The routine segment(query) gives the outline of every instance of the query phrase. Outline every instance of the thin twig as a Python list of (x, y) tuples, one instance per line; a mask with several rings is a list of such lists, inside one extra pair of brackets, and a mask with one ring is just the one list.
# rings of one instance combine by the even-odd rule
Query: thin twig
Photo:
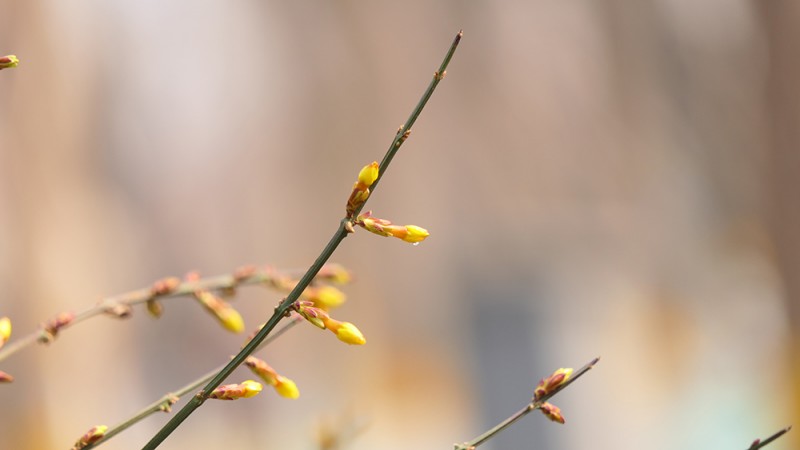
[[(348, 229), (352, 230), (352, 222), (347, 218), (343, 218), (331, 239), (311, 266), (295, 287), (276, 309), (274, 313), (257, 335), (199, 392), (144, 446), (143, 450), (151, 450), (156, 448), (191, 414), (204, 403), (210, 393), (224, 381), (256, 348), (286, 314), (323, 265), (331, 256), (348, 233)], [(460, 31), (454, 40), (439, 69), (411, 115), (398, 132), (380, 166), (380, 176), (385, 172), (394, 155), (408, 136), (411, 127), (414, 123), (438, 84), (443, 77), (447, 66), (463, 34)], [(370, 186), (373, 193), (381, 176)], [(351, 217), (356, 217), (363, 206), (362, 204)]]
[(556, 388), (546, 394), (541, 396), (538, 400), (532, 400), (529, 404), (486, 432), (470, 441), (460, 444), (455, 444), (455, 450), (473, 450), (511, 425), (532, 411), (538, 409), (549, 399), (568, 386), (594, 367), (601, 358), (596, 358), (591, 361), (575, 372), (563, 383)]
[[(115, 307), (124, 306), (132, 306), (146, 302), (151, 299), (162, 299), (189, 296), (199, 290), (221, 291), (233, 289), (240, 286), (270, 283), (277, 277), (288, 273), (270, 269), (254, 270), (245, 277), (228, 274), (204, 278), (192, 281), (184, 281), (180, 283), (167, 293), (155, 295), (151, 287), (131, 291), (107, 297), (101, 300), (96, 304), (76, 314), (74, 318), (67, 324), (59, 327), (59, 332), (63, 330), (90, 318), (104, 314)], [(15, 340), (0, 349), (0, 361), (35, 343), (50, 343), (54, 336), (42, 325), (38, 330)]]
[[(213, 378), (218, 372), (224, 368), (224, 364), (210, 371), (201, 377), (172, 392), (165, 394), (164, 396), (135, 413), (130, 418), (115, 426), (108, 429), (102, 439), (86, 446), (81, 450), (87, 450), (98, 446), (106, 442), (116, 435), (147, 417), (158, 412), (170, 412), (170, 407), (174, 404), (182, 397), (198, 388)], [(301, 317), (297, 316), (262, 342), (257, 349), (258, 351), (275, 340), (303, 320)]]
[(775, 440), (779, 438), (785, 434), (792, 429), (792, 426), (789, 426), (775, 433), (769, 437), (763, 440), (757, 439), (752, 443), (748, 450), (757, 450), (764, 447)]

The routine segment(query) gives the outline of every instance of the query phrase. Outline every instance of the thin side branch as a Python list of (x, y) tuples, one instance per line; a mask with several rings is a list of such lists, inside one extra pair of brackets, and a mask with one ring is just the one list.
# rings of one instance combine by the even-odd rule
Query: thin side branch
[(575, 372), (565, 381), (553, 390), (541, 396), (538, 400), (532, 399), (530, 403), (494, 427), (470, 441), (460, 444), (455, 444), (455, 450), (473, 450), (501, 432), (520, 419), (532, 411), (540, 408), (548, 400), (574, 382), (596, 365), (600, 358), (596, 358), (591, 361)]
[[(244, 285), (267, 285), (274, 284), (275, 280), (282, 276), (286, 276), (286, 272), (279, 272), (268, 268), (259, 270), (252, 267), (243, 267), (233, 273), (190, 281), (177, 282), (172, 289), (160, 293), (154, 291), (154, 286), (107, 297), (101, 300), (96, 304), (76, 314), (69, 322), (58, 327), (58, 332), (93, 317), (110, 313), (121, 308), (126, 308), (155, 299), (159, 300), (163, 299), (190, 296), (194, 293), (201, 290), (216, 291), (229, 291)], [(36, 343), (51, 343), (54, 339), (54, 332), (44, 323), (39, 329), (29, 334), (17, 339), (0, 349), (0, 362), (19, 351)]]
[[(96, 441), (86, 446), (81, 450), (86, 450), (94, 448), (106, 442), (116, 435), (147, 417), (158, 412), (171, 412), (171, 406), (176, 403), (185, 395), (192, 392), (213, 378), (218, 372), (224, 368), (224, 364), (210, 371), (201, 377), (172, 392), (166, 394), (159, 399), (133, 414), (130, 418), (115, 426), (108, 429), (105, 433), (102, 439)], [(298, 323), (303, 320), (297, 315), (294, 319), (286, 324), (271, 335), (260, 344), (257, 350), (261, 349), (291, 329)]]

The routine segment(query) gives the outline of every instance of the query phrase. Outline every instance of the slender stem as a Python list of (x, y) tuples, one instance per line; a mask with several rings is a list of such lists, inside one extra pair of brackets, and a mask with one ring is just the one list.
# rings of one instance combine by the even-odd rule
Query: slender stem
[[(220, 365), (199, 378), (172, 392), (166, 394), (159, 399), (138, 411), (131, 417), (119, 424), (108, 429), (103, 438), (83, 448), (83, 450), (94, 448), (106, 442), (116, 435), (147, 417), (158, 412), (169, 412), (170, 406), (177, 402), (180, 398), (198, 388), (213, 378), (218, 372), (224, 368), (224, 365)], [(303, 319), (296, 317), (262, 342), (257, 349), (258, 351), (275, 340), (299, 323)]]
[[(238, 277), (232, 274), (228, 274), (204, 278), (192, 281), (185, 281), (179, 284), (170, 292), (154, 296), (151, 288), (143, 288), (107, 297), (96, 304), (76, 314), (74, 319), (67, 325), (60, 328), (61, 331), (85, 320), (103, 314), (114, 306), (123, 305), (131, 306), (145, 302), (152, 298), (162, 299), (188, 296), (199, 290), (219, 290), (232, 289), (239, 286), (269, 283), (277, 276), (285, 275), (289, 272), (277, 272), (270, 270), (257, 270), (246, 277)], [(43, 343), (52, 341), (52, 337), (43, 326), (37, 330), (11, 342), (0, 350), (0, 362), (19, 351), (38, 342)]]
[(549, 399), (568, 386), (594, 367), (600, 359), (596, 358), (591, 361), (575, 372), (562, 384), (548, 393), (544, 395), (538, 400), (533, 400), (526, 406), (486, 432), (475, 438), (470, 441), (460, 444), (455, 444), (455, 450), (472, 450), (484, 443), (532, 411), (539, 408)]
[[(340, 222), (337, 229), (324, 249), (295, 287), (279, 305), (272, 316), (252, 340), (198, 393), (146, 444), (143, 450), (151, 450), (156, 448), (190, 415), (204, 403), (210, 393), (224, 381), (255, 349), (267, 336), (277, 324), (286, 314), (323, 265), (331, 256), (348, 233), (348, 228), (352, 229), (352, 224), (348, 218), (344, 218)], [(395, 153), (408, 136), (407, 132), (416, 120), (441, 79), (463, 33), (459, 32), (452, 44), (433, 80), (428, 87), (407, 121), (395, 137), (380, 166), (379, 178), (372, 184), (370, 191), (374, 192), (381, 175), (385, 172)], [(353, 216), (357, 216), (360, 207)]]
[(769, 437), (763, 440), (758, 439), (752, 443), (748, 450), (757, 450), (764, 447), (775, 440), (779, 438), (792, 429), (792, 426), (789, 426), (775, 433)]
[[(439, 68), (435, 73), (428, 87), (416, 106), (412, 111), (405, 123), (399, 128), (386, 153), (379, 166), (379, 174), (377, 178), (370, 187), (371, 193), (374, 193), (375, 189), (387, 170), (392, 160), (400, 148), (410, 135), (411, 129), (432, 95), (439, 83), (444, 77), (448, 66), (458, 46), (463, 35), (463, 31), (460, 31), (455, 37), (442, 62)], [(355, 210), (353, 217), (357, 217), (365, 205), (363, 204)]]

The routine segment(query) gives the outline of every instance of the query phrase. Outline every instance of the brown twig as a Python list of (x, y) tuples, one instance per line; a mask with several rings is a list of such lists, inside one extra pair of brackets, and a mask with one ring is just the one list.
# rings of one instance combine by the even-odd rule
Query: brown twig
[(757, 450), (764, 447), (775, 440), (779, 438), (785, 434), (792, 429), (792, 426), (789, 426), (775, 433), (764, 440), (758, 439), (755, 440), (747, 450)]

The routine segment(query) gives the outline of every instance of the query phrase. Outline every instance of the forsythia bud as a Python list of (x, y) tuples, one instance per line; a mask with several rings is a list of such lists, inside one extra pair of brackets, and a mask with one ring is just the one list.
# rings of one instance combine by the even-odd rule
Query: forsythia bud
[(544, 402), (539, 408), (546, 417), (552, 421), (557, 422), (563, 424), (565, 423), (565, 419), (561, 413), (560, 408), (550, 403)]
[(244, 331), (245, 327), (244, 322), (240, 314), (229, 304), (209, 291), (205, 290), (198, 290), (192, 294), (205, 308), (211, 314), (228, 330), (237, 333)]
[(252, 380), (248, 380), (238, 384), (230, 384), (217, 387), (209, 396), (210, 399), (231, 400), (235, 400), (241, 398), (249, 398), (255, 396), (263, 389), (261, 384)]
[(85, 448), (87, 445), (92, 444), (103, 438), (108, 428), (106, 425), (98, 425), (91, 429), (77, 440), (73, 446), (72, 450), (79, 450)]
[(43, 336), (40, 337), (40, 341), (47, 343), (51, 342), (57, 335), (61, 328), (69, 325), (75, 318), (75, 314), (71, 312), (61, 312), (54, 318), (43, 324)]
[(146, 304), (146, 308), (148, 312), (152, 317), (156, 318), (160, 318), (163, 312), (163, 305), (157, 300), (153, 298), (147, 300)]
[(358, 183), (362, 184), (366, 187), (370, 187), (375, 181), (378, 177), (379, 173), (379, 166), (376, 160), (370, 164), (363, 167), (359, 173), (358, 178)]
[(327, 328), (336, 334), (337, 338), (341, 341), (351, 345), (362, 345), (366, 343), (366, 341), (363, 335), (357, 327), (351, 323), (347, 322), (340, 322), (327, 316), (323, 320)]
[(17, 67), (19, 65), (19, 61), (16, 55), (8, 55), (0, 57), (0, 70), (4, 69)]
[(360, 208), (366, 201), (370, 193), (369, 187), (375, 182), (379, 175), (379, 166), (377, 162), (374, 162), (362, 168), (358, 175), (358, 179), (354, 185), (346, 206), (347, 218), (352, 217), (356, 209)]
[(10, 337), (12, 331), (11, 320), (7, 317), (2, 317), (0, 320), (0, 347), (2, 347), (4, 343), (8, 341)]
[(352, 280), (352, 276), (348, 270), (339, 264), (326, 264), (321, 268), (316, 277), (318, 279), (324, 279), (336, 284), (347, 284)]
[(371, 210), (360, 215), (355, 223), (365, 229), (375, 234), (382, 236), (387, 236), (395, 237), (407, 242), (415, 244), (422, 241), (428, 237), (429, 233), (426, 229), (413, 225), (400, 226), (392, 224), (389, 220), (372, 217)]
[(13, 376), (5, 372), (1, 371), (0, 372), (0, 383), (8, 383), (13, 382), (14, 378)]
[(551, 393), (566, 382), (572, 374), (573, 370), (572, 368), (560, 368), (548, 377), (541, 380), (534, 391), (534, 401), (537, 401), (541, 399), (546, 395)]
[(276, 392), (283, 397), (291, 399), (297, 399), (300, 395), (299, 390), (296, 385), (294, 381), (288, 378), (279, 375), (274, 386)]
[(304, 291), (303, 296), (314, 303), (314, 306), (327, 310), (340, 306), (347, 299), (344, 293), (338, 289), (332, 286), (321, 286), (319, 287), (309, 287)]

